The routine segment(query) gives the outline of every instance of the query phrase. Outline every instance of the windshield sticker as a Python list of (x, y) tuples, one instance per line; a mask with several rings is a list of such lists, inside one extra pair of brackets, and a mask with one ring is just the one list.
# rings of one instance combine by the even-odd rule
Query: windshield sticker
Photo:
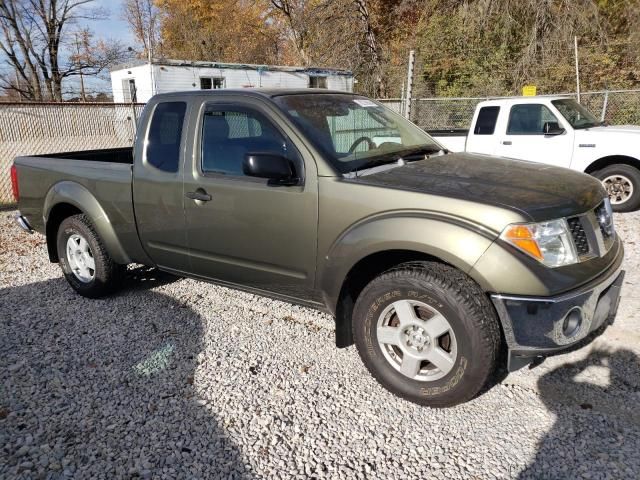
[(367, 99), (353, 99), (354, 102), (362, 107), (377, 107), (378, 105), (372, 101)]

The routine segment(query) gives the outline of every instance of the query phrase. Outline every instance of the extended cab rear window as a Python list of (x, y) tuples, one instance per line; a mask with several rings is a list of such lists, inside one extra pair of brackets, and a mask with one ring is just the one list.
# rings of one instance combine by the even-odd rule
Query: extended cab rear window
[(491, 135), (494, 133), (496, 124), (500, 109), (500, 107), (496, 106), (487, 106), (480, 109), (474, 130), (474, 135)]
[(167, 172), (177, 172), (179, 165), (180, 149), (183, 126), (186, 108), (186, 102), (162, 102), (157, 105), (153, 113), (147, 140), (146, 155), (146, 162), (161, 170)]

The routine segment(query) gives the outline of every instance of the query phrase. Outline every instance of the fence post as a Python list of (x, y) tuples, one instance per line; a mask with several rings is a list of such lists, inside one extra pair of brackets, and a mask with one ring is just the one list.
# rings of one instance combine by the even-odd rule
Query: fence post
[(415, 51), (410, 49), (409, 56), (409, 60), (407, 77), (407, 81), (406, 94), (404, 116), (410, 120), (411, 110), (411, 102), (413, 83), (413, 74), (415, 59)]
[(576, 86), (577, 100), (579, 104), (581, 101), (580, 87), (579, 72), (578, 48), (578, 45), (577, 36), (574, 36), (574, 44), (575, 62), (576, 82)]
[(608, 103), (609, 91), (607, 90), (606, 89), (604, 97), (602, 110), (601, 115), (601, 119), (600, 117), (601, 122), (604, 122), (605, 120)]

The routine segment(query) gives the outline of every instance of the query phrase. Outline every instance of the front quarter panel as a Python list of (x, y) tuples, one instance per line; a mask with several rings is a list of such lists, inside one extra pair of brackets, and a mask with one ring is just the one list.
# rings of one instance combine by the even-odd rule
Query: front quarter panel
[(636, 131), (623, 132), (614, 130), (615, 127), (601, 127), (597, 129), (592, 129), (576, 130), (574, 145), (574, 154), (571, 168), (578, 171), (587, 171), (594, 162), (605, 157), (625, 156), (640, 161), (640, 130)]
[(354, 265), (368, 256), (379, 252), (400, 250), (416, 252), (431, 256), (450, 264), (467, 273), (477, 260), (493, 241), (491, 237), (445, 221), (415, 212), (390, 212), (383, 216), (370, 218), (353, 227), (338, 239), (324, 259), (325, 263), (321, 274), (323, 282), (322, 289), (330, 304), (335, 307), (342, 285), (342, 281)]
[(382, 187), (335, 178), (320, 177), (320, 197), (317, 284), (330, 311), (334, 311), (343, 283), (349, 272), (359, 261), (373, 254), (393, 250), (404, 250), (432, 256), (456, 267), (465, 272), (470, 272), (473, 266), (498, 236), (506, 224), (526, 220), (518, 213), (493, 206), (419, 192)]

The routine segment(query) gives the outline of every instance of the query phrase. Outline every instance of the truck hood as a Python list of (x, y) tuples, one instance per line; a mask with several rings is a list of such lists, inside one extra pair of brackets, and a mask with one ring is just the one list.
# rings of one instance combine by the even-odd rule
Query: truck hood
[(451, 153), (368, 174), (364, 172), (350, 181), (379, 186), (422, 192), (429, 194), (466, 200), (484, 204), (509, 208), (530, 217), (534, 221), (543, 221), (583, 213), (597, 205), (606, 195), (599, 181), (587, 175), (563, 168), (519, 160), (465, 153)]
[(640, 126), (630, 125), (614, 125), (612, 126), (604, 126), (594, 127), (577, 131), (582, 131), (596, 133), (612, 133), (633, 134), (640, 135)]

